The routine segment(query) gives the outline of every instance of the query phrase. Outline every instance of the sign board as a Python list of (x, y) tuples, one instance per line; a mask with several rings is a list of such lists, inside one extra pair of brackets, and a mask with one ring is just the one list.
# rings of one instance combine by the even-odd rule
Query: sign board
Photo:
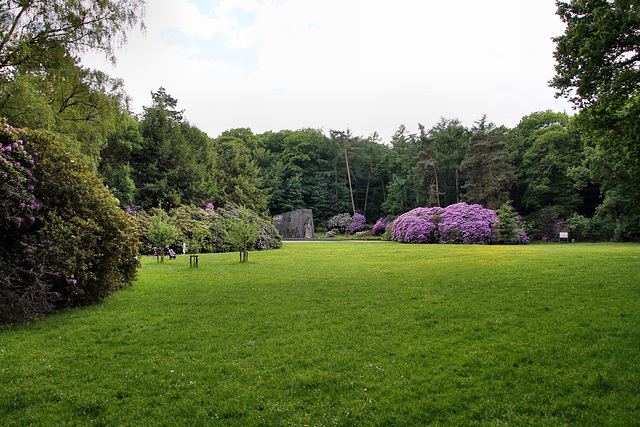
[(560, 232), (559, 234), (559, 238), (562, 239), (568, 239), (569, 237), (569, 233), (567, 232)]

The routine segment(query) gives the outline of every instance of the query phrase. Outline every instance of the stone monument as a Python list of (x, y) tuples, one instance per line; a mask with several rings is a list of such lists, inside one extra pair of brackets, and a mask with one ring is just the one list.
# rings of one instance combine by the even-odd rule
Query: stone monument
[(299, 210), (287, 212), (273, 217), (273, 221), (274, 225), (284, 239), (290, 238), (311, 239), (315, 237), (312, 209), (300, 209)]

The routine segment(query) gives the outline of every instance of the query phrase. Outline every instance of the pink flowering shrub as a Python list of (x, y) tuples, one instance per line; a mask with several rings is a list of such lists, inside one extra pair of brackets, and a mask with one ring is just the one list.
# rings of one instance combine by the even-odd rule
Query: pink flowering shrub
[[(443, 208), (438, 207), (428, 208), (416, 208), (400, 216), (393, 224), (392, 240), (404, 243), (481, 244), (491, 244), (498, 243), (498, 237), (495, 226), (499, 219), (495, 211), (486, 209), (479, 205), (469, 205), (465, 203), (459, 203)], [(527, 235), (521, 236), (521, 242), (528, 243)]]
[(373, 228), (374, 235), (383, 235), (387, 228), (387, 224), (384, 223), (382, 218), (380, 218), (375, 224)]
[(395, 217), (388, 217), (384, 218), (380, 218), (375, 224), (373, 228), (373, 231), (374, 235), (383, 235), (392, 225), (395, 219)]
[(440, 220), (440, 215), (444, 212), (444, 208), (435, 207), (431, 208), (416, 208), (398, 217), (393, 225), (392, 240), (404, 243), (435, 243), (437, 239), (437, 234), (438, 224)]
[(493, 225), (497, 222), (498, 217), (495, 211), (483, 208), (481, 205), (469, 205), (465, 203), (458, 203), (447, 207), (441, 217), (441, 221), (439, 225), (439, 235), (440, 243), (481, 244), (489, 244), (494, 243), (494, 230)]
[(365, 231), (367, 230), (366, 221), (365, 217), (359, 213), (355, 213), (350, 224), (349, 225), (349, 231), (352, 235), (358, 232)]

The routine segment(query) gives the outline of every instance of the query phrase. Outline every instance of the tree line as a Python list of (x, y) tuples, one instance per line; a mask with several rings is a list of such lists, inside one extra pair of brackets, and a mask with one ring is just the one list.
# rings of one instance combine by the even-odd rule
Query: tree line
[[(139, 116), (130, 112), (121, 81), (82, 66), (79, 58), (84, 46), (91, 46), (112, 55), (115, 40), (138, 22), (142, 1), (106, 1), (89, 7), (69, 2), (3, 2), (3, 43), (0, 47), (0, 115), (14, 126), (46, 130), (65, 143), (71, 153), (83, 157), (123, 206), (135, 205), (144, 209), (213, 203), (216, 207), (231, 203), (247, 207), (265, 217), (300, 208), (312, 208), (318, 224), (339, 213), (363, 214), (371, 224), (381, 217), (396, 216), (417, 207), (445, 207), (461, 201), (495, 209), (509, 201), (533, 231), (546, 214), (566, 221), (585, 237), (593, 239), (638, 240), (639, 207), (637, 120), (637, 57), (623, 51), (637, 32), (638, 18), (633, 6), (601, 1), (559, 3), (559, 14), (568, 24), (566, 34), (556, 39), (557, 76), (552, 83), (561, 96), (569, 96), (581, 110), (575, 115), (550, 111), (532, 112), (512, 128), (494, 124), (485, 115), (468, 127), (455, 118), (443, 118), (429, 128), (419, 123), (414, 130), (401, 125), (388, 142), (376, 135), (358, 136), (347, 129), (324, 132), (318, 129), (281, 130), (255, 134), (248, 128), (230, 129), (213, 138), (189, 123), (176, 100), (163, 87), (152, 93), (152, 102)], [(605, 44), (587, 44), (585, 26), (599, 24), (611, 36)], [(584, 53), (584, 46), (593, 46), (592, 61)], [(608, 65), (596, 58), (613, 58)], [(593, 16), (606, 16), (608, 20), (597, 20)]]

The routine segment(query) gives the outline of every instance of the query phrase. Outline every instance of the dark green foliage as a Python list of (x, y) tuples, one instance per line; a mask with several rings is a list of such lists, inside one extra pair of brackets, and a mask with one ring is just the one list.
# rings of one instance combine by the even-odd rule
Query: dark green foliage
[(239, 140), (230, 136), (224, 136), (214, 141), (213, 149), (216, 157), (215, 176), (215, 181), (218, 191), (214, 197), (204, 198), (204, 200), (212, 200), (214, 205), (221, 206), (226, 203), (241, 204), (256, 212), (263, 213), (267, 210), (267, 200), (265, 191), (261, 189), (261, 181), (258, 170), (251, 156), (251, 151)]
[(558, 95), (566, 97), (582, 109), (580, 116), (581, 126), (593, 136), (599, 138), (598, 143), (603, 149), (604, 154), (612, 156), (608, 161), (615, 162), (633, 176), (640, 177), (640, 142), (638, 130), (640, 123), (640, 78), (638, 48), (640, 44), (640, 15), (638, 11), (639, 3), (635, 0), (614, 1), (598, 0), (573, 0), (569, 2), (558, 1), (558, 14), (567, 25), (564, 34), (555, 38), (556, 75), (551, 83), (558, 91)]
[(190, 204), (212, 199), (218, 196), (218, 181), (215, 176), (216, 170), (215, 156), (213, 143), (207, 135), (183, 121), (182, 112), (176, 110), (177, 102), (161, 87), (158, 92), (153, 93), (153, 106), (146, 108), (140, 126), (140, 131), (142, 138), (139, 145), (134, 146), (130, 162), (133, 168), (133, 180), (135, 187), (136, 201), (145, 208), (156, 207), (162, 205), (168, 208), (177, 207), (183, 204)]
[[(560, 123), (538, 128), (526, 137), (523, 145), (527, 147), (522, 156), (520, 184), (526, 186), (523, 196), (523, 204), (531, 210), (536, 211), (548, 205), (555, 205), (560, 215), (566, 217), (577, 210), (582, 200), (579, 192), (573, 185), (573, 180), (567, 175), (570, 169), (581, 164), (583, 147), (579, 134), (574, 127), (570, 129), (565, 125)], [(566, 121), (566, 115), (559, 115), (562, 121)]]
[(540, 222), (540, 236), (543, 241), (558, 241), (558, 236), (559, 231), (558, 223), (560, 219), (557, 212), (556, 207), (549, 205), (544, 208), (541, 213)]
[(499, 222), (495, 224), (494, 228), (497, 230), (499, 239), (502, 240), (507, 241), (516, 237), (516, 220), (518, 216), (517, 212), (514, 211), (509, 202), (507, 202), (499, 209), (496, 212), (498, 215)]
[[(138, 249), (137, 229), (134, 224), (117, 205), (117, 201), (82, 161), (68, 154), (64, 146), (43, 134), (26, 130), (14, 130), (3, 123), (4, 133), (0, 135), (3, 147), (13, 146), (13, 155), (19, 150), (25, 158), (20, 162), (3, 163), (7, 179), (4, 184), (19, 183), (22, 189), (18, 194), (2, 192), (2, 246), (0, 250), (0, 300), (2, 321), (21, 321), (45, 313), (54, 307), (95, 303), (134, 280), (138, 263), (136, 256)], [(15, 197), (26, 195), (27, 199), (21, 200)]]
[(640, 239), (640, 233), (637, 225), (640, 220), (640, 206), (637, 202), (640, 198), (640, 178), (633, 175), (623, 168), (618, 167), (619, 162), (610, 162), (611, 155), (604, 154), (602, 148), (586, 138), (582, 164), (573, 168), (569, 172), (574, 181), (577, 188), (581, 189), (596, 185), (599, 189), (601, 198), (600, 203), (595, 210), (595, 215), (591, 218), (598, 227), (592, 227), (593, 233), (589, 240), (610, 240), (633, 241)]
[(451, 119), (441, 118), (440, 122), (429, 130), (429, 135), (433, 140), (435, 150), (434, 155), (437, 166), (439, 180), (440, 206), (444, 207), (460, 202), (464, 183), (464, 177), (461, 170), (461, 165), (468, 147), (469, 141), (468, 131), (461, 123), (458, 119)]
[(122, 81), (110, 78), (102, 72), (81, 67), (77, 56), (89, 50), (102, 52), (113, 60), (113, 52), (126, 38), (127, 31), (139, 22), (144, 8), (144, 0), (110, 0), (89, 2), (60, 0), (43, 0), (25, 1), (7, 0), (0, 5), (0, 114), (16, 126), (53, 131), (58, 140), (65, 143), (72, 152), (85, 158), (94, 170), (99, 162), (99, 154), (108, 132), (114, 129), (114, 124), (123, 111), (126, 97), (122, 89)]
[(133, 117), (127, 116), (123, 116), (115, 131), (109, 134), (106, 145), (102, 150), (100, 154), (101, 160), (100, 166), (98, 171), (105, 184), (119, 201), (123, 205), (130, 205), (134, 203), (136, 195), (136, 185), (134, 181), (134, 170), (132, 164), (132, 158), (133, 154), (139, 152), (143, 144), (143, 140), (139, 130), (139, 124)]
[(487, 208), (495, 210), (509, 199), (509, 193), (515, 178), (506, 142), (506, 128), (496, 128), (493, 123), (487, 123), (485, 116), (476, 123), (476, 125), (472, 130), (472, 134), (466, 154), (461, 166), (463, 171), (467, 174), (467, 182), (463, 187), (465, 191), (464, 200), (472, 204), (479, 204)]
[(450, 120), (444, 118), (427, 132), (424, 126), (419, 125), (419, 135), (409, 133), (402, 125), (392, 138), (393, 149), (388, 153), (387, 168), (391, 174), (386, 201), (383, 205), (388, 213), (398, 215), (417, 207), (434, 206), (445, 207), (460, 201), (464, 182), (464, 175), (461, 170), (461, 165), (468, 146), (468, 132), (457, 119)]
[(498, 222), (493, 225), (498, 234), (498, 243), (512, 244), (513, 243), (526, 243), (530, 242), (523, 230), (519, 215), (513, 208), (510, 201), (501, 206), (496, 212), (498, 216)]
[(399, 215), (418, 206), (432, 206), (429, 200), (434, 200), (435, 192), (435, 187), (432, 187), (433, 175), (429, 169), (429, 165), (434, 166), (430, 154), (424, 151), (427, 140), (423, 131), (421, 140), (417, 135), (409, 133), (403, 124), (391, 138), (392, 149), (388, 156), (387, 165), (390, 173), (390, 177), (387, 194), (387, 199), (383, 205), (384, 209), (392, 215)]
[(558, 9), (557, 13), (567, 25), (565, 34), (554, 38), (557, 45), (555, 54), (557, 74), (552, 81), (553, 86), (557, 88), (560, 95), (569, 97), (572, 102), (581, 107), (588, 107), (603, 101), (609, 102), (626, 98), (640, 89), (640, 73), (638, 66), (640, 59), (637, 55), (637, 47), (640, 43), (640, 16), (637, 9), (639, 5), (636, 0), (613, 1), (601, 0), (557, 1)]
[(17, 66), (26, 66), (33, 68), (49, 65), (52, 60), (50, 56), (51, 51), (59, 48), (75, 54), (91, 49), (97, 50), (109, 55), (113, 55), (113, 50), (126, 40), (126, 31), (138, 23), (144, 7), (144, 0), (107, 0), (91, 2), (85, 2), (62, 0), (45, 0), (25, 1), (7, 0), (0, 7), (0, 70)]

